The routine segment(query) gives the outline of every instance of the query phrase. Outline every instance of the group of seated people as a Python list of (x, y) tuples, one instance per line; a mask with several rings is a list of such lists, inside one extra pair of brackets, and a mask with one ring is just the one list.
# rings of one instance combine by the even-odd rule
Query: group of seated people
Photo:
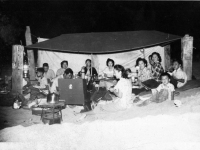
[[(155, 52), (149, 56), (149, 61), (150, 65), (148, 66), (147, 60), (143, 58), (138, 58), (136, 61), (136, 72), (133, 72), (128, 68), (125, 69), (122, 65), (115, 65), (114, 60), (108, 58), (106, 62), (107, 67), (103, 71), (98, 74), (95, 68), (91, 66), (91, 60), (88, 58), (85, 62), (86, 66), (83, 66), (78, 74), (80, 78), (83, 73), (88, 77), (96, 76), (100, 79), (111, 78), (115, 81), (111, 87), (105, 89), (113, 95), (113, 103), (108, 104), (101, 107), (101, 110), (113, 111), (122, 110), (126, 109), (131, 103), (136, 102), (140, 100), (137, 96), (139, 93), (148, 90), (152, 90), (152, 98), (145, 102), (145, 105), (151, 102), (161, 102), (167, 100), (167, 99), (172, 100), (174, 99), (174, 94), (175, 88), (179, 88), (186, 84), (187, 80), (187, 75), (182, 69), (182, 62), (179, 60), (173, 60), (172, 68), (165, 72), (161, 64), (162, 59), (159, 53)], [(74, 76), (72, 68), (68, 68), (68, 61), (61, 61), (61, 68), (57, 70), (56, 75), (49, 67), (48, 63), (44, 63), (42, 68), (37, 68), (37, 75), (38, 85), (31, 85), (29, 81), (24, 88), (25, 93), (31, 93), (30, 100), (33, 100), (46, 90), (48, 90), (52, 93), (59, 93), (58, 83), (58, 79), (72, 79)], [(137, 95), (134, 101), (130, 100), (133, 94)], [(97, 83), (93, 83), (94, 85)]]

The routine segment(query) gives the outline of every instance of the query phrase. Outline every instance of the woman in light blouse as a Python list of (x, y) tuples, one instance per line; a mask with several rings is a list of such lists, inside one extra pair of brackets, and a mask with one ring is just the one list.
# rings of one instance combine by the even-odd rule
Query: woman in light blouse
[(112, 78), (114, 75), (114, 67), (115, 63), (113, 59), (108, 58), (106, 62), (107, 67), (103, 70), (103, 75), (102, 76), (106, 78)]

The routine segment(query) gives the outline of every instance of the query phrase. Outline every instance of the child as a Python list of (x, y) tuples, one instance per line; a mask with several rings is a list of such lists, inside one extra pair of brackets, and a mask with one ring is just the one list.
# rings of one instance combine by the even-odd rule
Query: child
[(170, 83), (170, 75), (167, 73), (162, 73), (161, 76), (161, 82), (162, 82), (156, 89), (152, 89), (152, 97), (148, 100), (144, 101), (143, 103), (138, 105), (139, 106), (143, 106), (147, 105), (151, 102), (161, 103), (162, 102), (168, 100), (174, 100), (174, 94), (175, 88), (174, 90), (174, 85)]
[(187, 83), (187, 76), (185, 72), (183, 71), (181, 67), (182, 67), (182, 61), (180, 60), (174, 60), (173, 63), (173, 67), (174, 71), (172, 73), (172, 78), (171, 82), (174, 86), (175, 88), (179, 88), (183, 86)]

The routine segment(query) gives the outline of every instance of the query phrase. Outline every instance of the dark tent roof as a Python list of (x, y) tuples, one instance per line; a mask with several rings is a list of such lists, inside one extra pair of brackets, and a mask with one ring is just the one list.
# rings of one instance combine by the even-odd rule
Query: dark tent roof
[(157, 31), (125, 31), (121, 32), (108, 32), (86, 33), (64, 34), (46, 41), (31, 45), (27, 46), (26, 47), (26, 48), (31, 49), (35, 48), (40, 49), (58, 51), (77, 53), (112, 53), (116, 52), (134, 50), (148, 47), (162, 44), (171, 42), (179, 39), (182, 37), (174, 35), (165, 33), (164, 33)]

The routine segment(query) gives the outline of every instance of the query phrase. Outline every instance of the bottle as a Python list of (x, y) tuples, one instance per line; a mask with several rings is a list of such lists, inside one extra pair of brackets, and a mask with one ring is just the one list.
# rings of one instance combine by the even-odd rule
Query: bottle
[(85, 79), (85, 71), (83, 67), (81, 70), (81, 78), (84, 79)]

